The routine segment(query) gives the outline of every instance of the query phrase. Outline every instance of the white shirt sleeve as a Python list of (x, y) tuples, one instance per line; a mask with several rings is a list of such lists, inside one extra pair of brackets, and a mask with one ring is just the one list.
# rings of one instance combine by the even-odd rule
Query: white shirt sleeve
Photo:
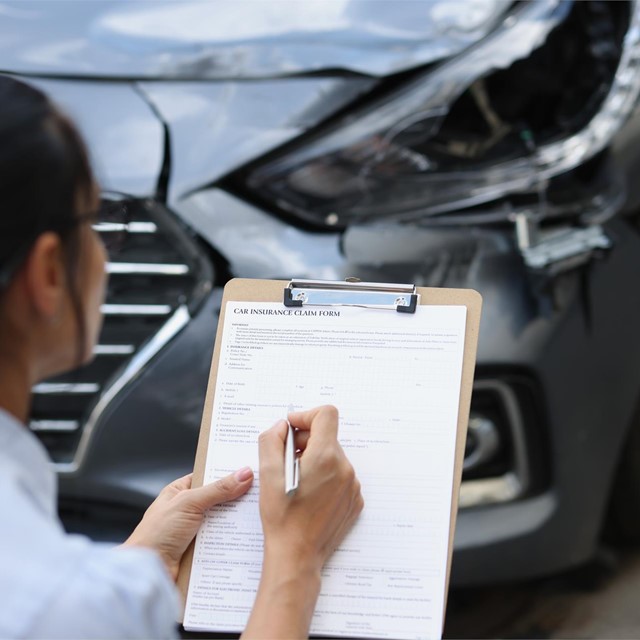
[(108, 548), (78, 540), (83, 549), (73, 570), (69, 572), (50, 602), (41, 612), (27, 631), (28, 637), (57, 639), (86, 638), (177, 638), (177, 626), (178, 604), (176, 590), (159, 558), (152, 551), (139, 548)]

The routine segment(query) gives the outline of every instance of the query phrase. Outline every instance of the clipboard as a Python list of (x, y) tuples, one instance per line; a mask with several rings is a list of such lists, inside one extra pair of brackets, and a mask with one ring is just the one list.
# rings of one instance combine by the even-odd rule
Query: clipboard
[[(414, 313), (418, 305), (453, 305), (464, 306), (467, 310), (455, 452), (444, 606), (446, 610), (458, 503), (473, 383), (482, 304), (482, 296), (476, 290), (420, 287), (409, 284), (375, 283), (362, 282), (356, 279), (348, 279), (344, 281), (301, 280), (265, 280), (236, 278), (229, 281), (224, 289), (201, 426), (195, 459), (192, 486), (202, 487), (208, 448), (226, 307), (228, 301), (255, 302), (281, 302), (285, 307), (308, 306), (352, 306), (388, 309), (390, 313)], [(195, 547), (193, 542), (184, 554), (176, 583), (182, 598), (183, 612), (186, 601)]]

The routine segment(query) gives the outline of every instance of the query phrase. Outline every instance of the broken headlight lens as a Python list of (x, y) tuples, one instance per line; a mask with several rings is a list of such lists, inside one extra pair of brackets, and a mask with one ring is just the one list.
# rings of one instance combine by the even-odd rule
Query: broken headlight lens
[(314, 224), (344, 227), (351, 222), (390, 217), (408, 219), (437, 214), (486, 203), (509, 194), (535, 191), (543, 181), (574, 168), (604, 149), (634, 107), (640, 84), (640, 17), (636, 3), (542, 1), (519, 3), (498, 29), (468, 51), (337, 120), (250, 170), (243, 179), (255, 193), (287, 212)]

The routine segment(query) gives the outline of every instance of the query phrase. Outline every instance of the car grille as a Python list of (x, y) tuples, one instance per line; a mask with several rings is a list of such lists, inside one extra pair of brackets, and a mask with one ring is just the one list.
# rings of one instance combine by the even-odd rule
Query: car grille
[(142, 369), (147, 362), (183, 327), (211, 287), (212, 267), (197, 241), (163, 206), (154, 201), (126, 199), (131, 216), (125, 241), (117, 255), (110, 258), (106, 268), (110, 275), (107, 296), (103, 306), (104, 322), (93, 360), (90, 364), (67, 374), (42, 382), (34, 387), (30, 427), (47, 448), (53, 461), (60, 471), (75, 471), (80, 463), (93, 427), (108, 404)]

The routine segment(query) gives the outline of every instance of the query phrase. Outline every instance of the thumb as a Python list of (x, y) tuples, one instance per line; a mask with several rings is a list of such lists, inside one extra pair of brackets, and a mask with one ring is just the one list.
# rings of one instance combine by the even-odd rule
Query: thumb
[(245, 494), (251, 486), (254, 478), (253, 471), (248, 467), (244, 467), (236, 472), (207, 485), (197, 488), (192, 489), (188, 491), (188, 498), (191, 505), (203, 511), (208, 509), (218, 504), (235, 499)]

